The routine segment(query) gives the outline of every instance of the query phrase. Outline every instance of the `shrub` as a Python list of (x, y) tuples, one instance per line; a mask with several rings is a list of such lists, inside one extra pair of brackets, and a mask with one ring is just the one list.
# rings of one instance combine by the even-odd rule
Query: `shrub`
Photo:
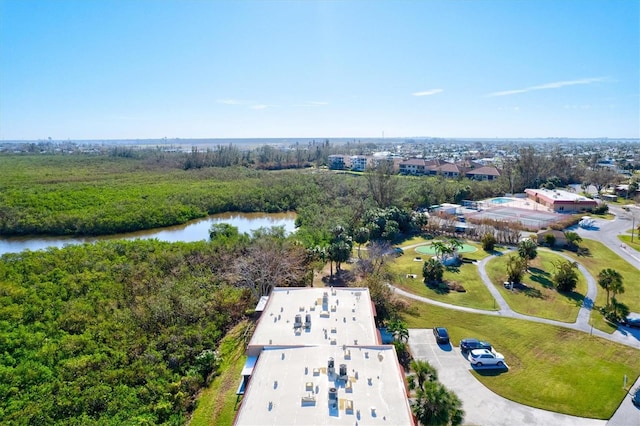
[(495, 246), (497, 243), (497, 241), (493, 233), (485, 233), (482, 237), (481, 242), (483, 250), (487, 252), (491, 252), (494, 250)]
[(595, 208), (593, 209), (593, 213), (602, 215), (608, 213), (609, 208), (608, 204), (604, 203), (602, 203)]
[(434, 257), (423, 263), (423, 275), (425, 283), (434, 282), (441, 282), (444, 272), (444, 267), (440, 261)]
[(556, 237), (552, 234), (546, 234), (544, 237), (544, 244), (547, 246), (552, 247), (555, 245), (556, 241)]

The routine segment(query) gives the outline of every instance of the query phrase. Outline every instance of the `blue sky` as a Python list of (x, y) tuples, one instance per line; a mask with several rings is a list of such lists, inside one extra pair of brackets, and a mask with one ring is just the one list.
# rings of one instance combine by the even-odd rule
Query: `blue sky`
[(74, 139), (318, 137), (414, 137), (587, 137), (640, 138), (640, 2), (636, 0), (510, 0), (344, 1), (82, 0), (0, 0), (0, 139)]

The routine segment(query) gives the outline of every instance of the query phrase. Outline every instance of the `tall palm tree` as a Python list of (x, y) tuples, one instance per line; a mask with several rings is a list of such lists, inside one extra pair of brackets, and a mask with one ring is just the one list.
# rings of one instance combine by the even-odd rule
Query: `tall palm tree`
[[(619, 272), (615, 270), (610, 268), (602, 269), (598, 276), (598, 282), (601, 287), (606, 291), (607, 295), (607, 306), (609, 305), (610, 295), (614, 290), (618, 293), (625, 291), (622, 285), (622, 277)], [(622, 291), (619, 289), (622, 288)]]
[(435, 254), (438, 259), (442, 259), (443, 254), (447, 251), (447, 246), (441, 241), (435, 241), (431, 243), (431, 244), (434, 250)]

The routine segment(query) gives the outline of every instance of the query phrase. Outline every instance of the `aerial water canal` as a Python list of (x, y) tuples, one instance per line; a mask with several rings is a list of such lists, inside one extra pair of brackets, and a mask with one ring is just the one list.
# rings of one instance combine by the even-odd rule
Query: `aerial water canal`
[(91, 243), (103, 240), (124, 239), (130, 240), (137, 239), (156, 239), (169, 242), (191, 242), (208, 239), (211, 226), (217, 223), (227, 223), (238, 228), (239, 232), (251, 234), (253, 230), (278, 226), (283, 226), (286, 234), (294, 232), (296, 215), (293, 211), (285, 213), (225, 213), (213, 215), (208, 217), (191, 221), (186, 224), (129, 233), (95, 237), (26, 237), (0, 238), (0, 254), (20, 252), (27, 249), (33, 251), (44, 249), (48, 247), (62, 247), (69, 244)]

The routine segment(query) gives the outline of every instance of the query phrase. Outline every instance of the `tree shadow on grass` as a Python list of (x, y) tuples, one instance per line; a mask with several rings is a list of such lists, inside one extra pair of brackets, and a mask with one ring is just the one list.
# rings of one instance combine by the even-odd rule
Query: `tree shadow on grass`
[(541, 285), (546, 288), (553, 288), (554, 286), (553, 282), (546, 276), (537, 274), (531, 274), (530, 277), (531, 281), (532, 281)]
[(456, 273), (460, 273), (460, 269), (459, 266), (452, 265), (450, 266), (446, 266), (445, 268), (447, 272)]
[(434, 283), (435, 282), (430, 282), (425, 285), (430, 289), (432, 290), (437, 294), (448, 294), (450, 293), (450, 289), (446, 282)]
[(576, 251), (577, 256), (582, 257), (592, 257), (592, 255), (589, 249), (590, 248), (583, 247), (579, 247)]
[(559, 294), (565, 297), (573, 302), (576, 306), (580, 307), (584, 304), (585, 300), (585, 296), (577, 292), (573, 291), (569, 292), (560, 292)]
[(524, 294), (528, 297), (541, 299), (545, 299), (544, 298), (540, 290), (535, 288), (529, 287), (524, 292)]
[(529, 267), (528, 269), (531, 275), (541, 275), (548, 276), (552, 275), (550, 273), (539, 268), (533, 267)]

